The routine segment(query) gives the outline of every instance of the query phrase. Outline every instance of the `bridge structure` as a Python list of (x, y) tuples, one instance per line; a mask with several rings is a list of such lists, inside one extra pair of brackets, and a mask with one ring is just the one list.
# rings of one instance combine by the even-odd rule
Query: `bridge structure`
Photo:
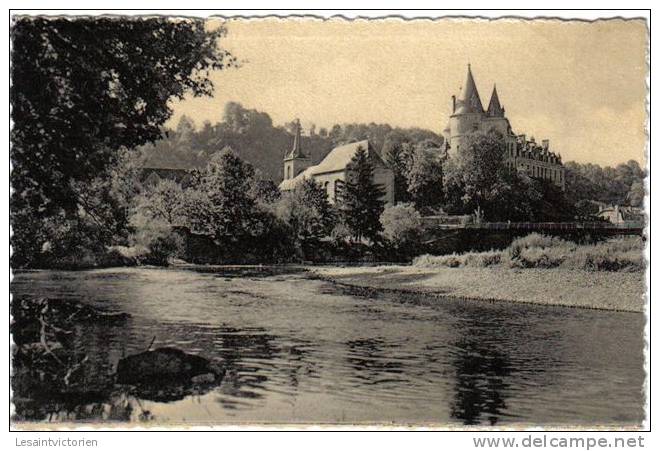
[(506, 231), (553, 232), (592, 232), (619, 235), (642, 235), (644, 228), (644, 222), (628, 222), (620, 224), (614, 224), (607, 222), (491, 222), (452, 224), (445, 224), (424, 218), (425, 225), (429, 228), (441, 230), (461, 230)]

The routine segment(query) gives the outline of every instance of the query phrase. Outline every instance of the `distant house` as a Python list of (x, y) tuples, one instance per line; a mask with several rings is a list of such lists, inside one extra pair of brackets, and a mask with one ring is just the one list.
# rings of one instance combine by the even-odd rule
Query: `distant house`
[(331, 203), (336, 202), (342, 185), (346, 182), (349, 164), (359, 148), (363, 148), (374, 168), (374, 182), (382, 187), (386, 193), (382, 198), (388, 206), (394, 205), (394, 174), (392, 170), (372, 147), (368, 140), (360, 141), (339, 146), (332, 149), (324, 159), (318, 165), (311, 165), (311, 160), (302, 150), (300, 146), (300, 125), (298, 120), (292, 149), (284, 157), (284, 179), (279, 186), (282, 191), (289, 191), (294, 189), (296, 185), (306, 178), (311, 178), (324, 187)]
[(644, 224), (644, 214), (642, 209), (634, 207), (629, 207), (616, 205), (602, 208), (598, 211), (598, 216), (616, 225), (621, 225), (638, 226)]

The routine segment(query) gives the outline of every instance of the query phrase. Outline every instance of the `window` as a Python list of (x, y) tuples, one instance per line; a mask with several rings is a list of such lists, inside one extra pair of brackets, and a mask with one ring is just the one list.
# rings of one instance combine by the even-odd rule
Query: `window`
[(343, 185), (343, 181), (338, 179), (334, 181), (334, 201), (338, 201), (341, 195), (341, 190)]
[(286, 179), (290, 179), (291, 177), (291, 166), (289, 165), (287, 165), (287, 170)]

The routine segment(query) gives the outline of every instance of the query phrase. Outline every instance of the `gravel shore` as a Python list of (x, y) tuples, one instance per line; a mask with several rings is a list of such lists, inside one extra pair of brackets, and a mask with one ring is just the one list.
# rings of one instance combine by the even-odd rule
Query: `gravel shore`
[(645, 274), (641, 272), (598, 272), (557, 269), (469, 268), (423, 268), (411, 266), (378, 266), (374, 267), (313, 267), (308, 269), (321, 278), (348, 285), (376, 289), (397, 290), (444, 295), (453, 298), (517, 302), (635, 312), (643, 312), (645, 307)]

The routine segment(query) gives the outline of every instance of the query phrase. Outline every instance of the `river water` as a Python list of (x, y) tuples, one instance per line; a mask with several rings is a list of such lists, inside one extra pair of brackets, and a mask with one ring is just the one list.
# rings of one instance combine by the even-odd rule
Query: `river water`
[(12, 286), (14, 294), (76, 300), (110, 311), (126, 312), (132, 316), (124, 327), (89, 327), (79, 345), (95, 362), (100, 371), (112, 371), (121, 357), (146, 350), (153, 339), (153, 347), (168, 346), (223, 361), (228, 371), (221, 385), (213, 390), (170, 402), (157, 402), (126, 396), (108, 403), (60, 407), (32, 415), (50, 421), (117, 421), (197, 424), (202, 425), (236, 423), (348, 423), (474, 425), (536, 424), (549, 426), (576, 425), (639, 426), (644, 417), (643, 314), (513, 304), (439, 299), (414, 301), (398, 299), (396, 295), (357, 295), (299, 273), (259, 270), (121, 268), (86, 271), (38, 271), (17, 273)]

